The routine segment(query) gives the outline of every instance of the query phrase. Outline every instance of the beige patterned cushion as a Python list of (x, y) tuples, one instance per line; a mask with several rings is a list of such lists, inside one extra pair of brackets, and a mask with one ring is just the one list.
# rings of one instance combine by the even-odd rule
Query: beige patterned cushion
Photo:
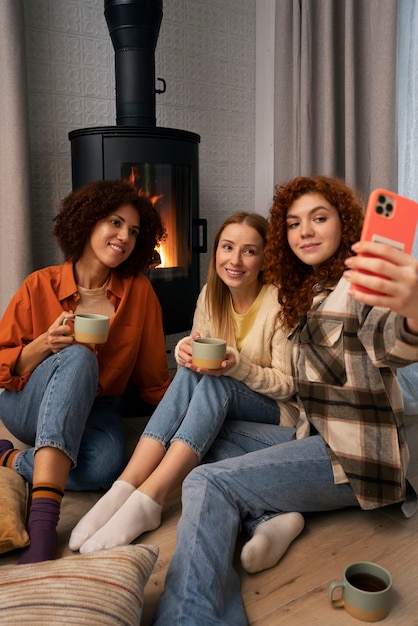
[(94, 626), (136, 626), (140, 623), (143, 606), (144, 587), (151, 573), (158, 556), (158, 547), (154, 545), (136, 544), (102, 551), (86, 555), (69, 556), (61, 559), (34, 564), (5, 566), (0, 566), (0, 624), (32, 623), (37, 624), (72, 624)]
[(25, 480), (18, 474), (14, 471), (5, 467), (0, 467), (0, 554), (28, 545), (29, 541), (29, 537), (25, 527), (26, 513), (28, 494), (28, 486)]

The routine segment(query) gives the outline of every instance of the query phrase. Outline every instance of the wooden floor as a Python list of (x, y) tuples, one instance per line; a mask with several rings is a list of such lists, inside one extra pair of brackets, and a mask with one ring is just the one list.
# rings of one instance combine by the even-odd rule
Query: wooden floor
[[(381, 564), (391, 572), (394, 582), (393, 609), (383, 623), (410, 626), (418, 624), (418, 547), (417, 543), (418, 517), (405, 522), (396, 510), (382, 514), (347, 511), (329, 515), (308, 516), (305, 531), (276, 567), (262, 573), (251, 575), (242, 572), (242, 592), (249, 623), (260, 626), (272, 626), (278, 624), (289, 626), (337, 626), (352, 625), (359, 622), (341, 610), (334, 609), (328, 604), (327, 591), (329, 583), (334, 580), (340, 580), (344, 567), (354, 560), (370, 560)], [(156, 603), (163, 587), (167, 567), (174, 548), (177, 511), (171, 511), (166, 516), (163, 529), (147, 535), (146, 541), (160, 544), (160, 557), (146, 588), (145, 604), (142, 623), (148, 626)]]
[[(328, 604), (327, 593), (329, 582), (341, 579), (345, 566), (353, 561), (361, 560), (377, 562), (387, 568), (392, 574), (394, 586), (393, 606), (389, 615), (382, 623), (386, 625), (418, 626), (418, 512), (412, 519), (405, 519), (398, 507), (388, 507), (383, 510), (370, 512), (351, 509), (334, 513), (320, 514), (306, 516), (306, 527), (277, 566), (267, 571), (251, 575), (241, 572), (243, 596), (249, 623), (258, 626), (273, 626), (280, 624), (287, 626), (337, 626), (354, 625), (360, 622), (342, 610), (334, 609)], [(166, 511), (162, 527), (142, 537), (142, 541), (159, 543), (160, 556), (146, 588), (146, 598), (142, 624), (148, 625), (158, 598), (164, 586), (166, 570), (175, 546), (175, 529), (180, 510), (178, 506)], [(407, 417), (408, 438), (411, 454), (410, 479), (418, 487), (418, 417)]]
[[(393, 606), (389, 615), (382, 623), (386, 625), (418, 626), (418, 514), (409, 520), (405, 519), (397, 507), (389, 507), (384, 510), (369, 512), (351, 510), (306, 516), (306, 527), (277, 566), (267, 571), (252, 575), (241, 572), (242, 590), (249, 623), (258, 626), (273, 626), (280, 624), (287, 626), (354, 626), (360, 622), (342, 611), (334, 609), (328, 604), (327, 591), (330, 581), (340, 580), (345, 566), (355, 560), (375, 561), (390, 570), (394, 583)], [(180, 505), (178, 500), (164, 511), (162, 526), (155, 531), (142, 535), (140, 542), (159, 544), (160, 555), (146, 588), (142, 625), (149, 625), (157, 600), (163, 589), (166, 571), (175, 546), (175, 530), (180, 511)], [(64, 498), (58, 531), (60, 544), (59, 557), (72, 554), (68, 548), (68, 538), (75, 524), (97, 499), (97, 494), (68, 492)], [(407, 418), (408, 439), (411, 451), (410, 480), (418, 487), (418, 417)], [(16, 562), (16, 555), (12, 554), (0, 557), (0, 565)], [(4, 435), (0, 425), (0, 437)]]

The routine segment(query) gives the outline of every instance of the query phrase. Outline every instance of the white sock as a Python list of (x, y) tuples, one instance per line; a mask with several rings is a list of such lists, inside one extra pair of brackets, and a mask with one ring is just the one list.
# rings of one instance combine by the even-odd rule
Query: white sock
[(116, 480), (108, 491), (98, 501), (81, 519), (72, 531), (69, 541), (69, 546), (71, 550), (76, 551), (99, 529), (103, 526), (130, 496), (135, 491), (135, 487), (126, 481)]
[(266, 521), (259, 524), (255, 529), (253, 537), (243, 546), (240, 558), (243, 568), (249, 573), (254, 573), (275, 566), (288, 548), (291, 542), (300, 534), (304, 527), (305, 522), (303, 516), (297, 512), (291, 512), (278, 515)]
[(80, 554), (85, 554), (122, 545), (127, 545), (143, 533), (157, 528), (161, 522), (162, 507), (150, 497), (141, 491), (135, 490), (116, 513), (112, 516), (110, 520), (82, 545), (80, 549)]

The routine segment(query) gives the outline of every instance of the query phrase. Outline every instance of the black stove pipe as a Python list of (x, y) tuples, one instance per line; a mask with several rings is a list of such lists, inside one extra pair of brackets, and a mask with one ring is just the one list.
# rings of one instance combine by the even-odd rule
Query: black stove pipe
[(155, 50), (163, 14), (162, 5), (162, 0), (105, 0), (105, 16), (115, 53), (116, 109), (117, 116), (116, 121), (117, 125), (130, 126), (156, 126), (155, 87)]

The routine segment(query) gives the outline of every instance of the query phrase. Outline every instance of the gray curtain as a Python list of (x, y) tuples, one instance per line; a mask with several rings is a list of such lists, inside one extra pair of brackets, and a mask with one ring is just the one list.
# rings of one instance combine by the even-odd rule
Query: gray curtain
[[(399, 129), (398, 133), (399, 167), (399, 193), (413, 199), (418, 202), (418, 3), (414, 0), (402, 0), (399, 4), (399, 27), (398, 76), (398, 115)], [(401, 369), (398, 373), (399, 380), (404, 392), (406, 414), (418, 414), (418, 363)], [(414, 254), (418, 259), (418, 236), (416, 236), (414, 244)]]
[(32, 270), (30, 207), (30, 178), (29, 133), (24, 35), (23, 8), (22, 0), (0, 0), (0, 40), (1, 44), (0, 65), (1, 86), (0, 97), (0, 214), (1, 231), (0, 252), (0, 315), (2, 315), (11, 297), (25, 277)]
[(338, 176), (367, 196), (373, 188), (382, 187), (397, 191), (396, 79), (397, 0), (276, 0), (275, 94), (275, 182), (284, 182), (295, 176), (320, 174)]

